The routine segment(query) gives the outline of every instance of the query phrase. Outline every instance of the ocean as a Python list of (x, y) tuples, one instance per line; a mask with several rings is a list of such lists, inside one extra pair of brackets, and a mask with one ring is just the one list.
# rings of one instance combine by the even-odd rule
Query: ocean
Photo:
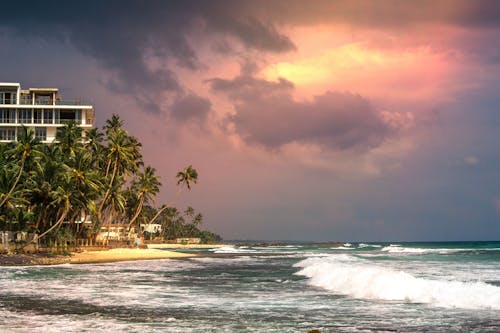
[(454, 242), (446, 243), (347, 243), (342, 246), (295, 244), (266, 247), (229, 247), (196, 251), (209, 256), (178, 260), (170, 259), (97, 264), (12, 267), (0, 267), (0, 332), (257, 332), (307, 332), (313, 329), (330, 332), (500, 332), (500, 242)]

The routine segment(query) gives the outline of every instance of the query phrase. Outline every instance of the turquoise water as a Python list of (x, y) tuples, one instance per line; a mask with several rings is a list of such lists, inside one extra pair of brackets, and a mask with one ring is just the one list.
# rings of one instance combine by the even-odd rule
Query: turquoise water
[(306, 332), (314, 328), (327, 332), (500, 332), (500, 242), (457, 242), (453, 243), (347, 243), (340, 247), (297, 244), (272, 247), (230, 247), (208, 250), (213, 256), (179, 260), (154, 260), (103, 264), (15, 267), (0, 267), (0, 332)]

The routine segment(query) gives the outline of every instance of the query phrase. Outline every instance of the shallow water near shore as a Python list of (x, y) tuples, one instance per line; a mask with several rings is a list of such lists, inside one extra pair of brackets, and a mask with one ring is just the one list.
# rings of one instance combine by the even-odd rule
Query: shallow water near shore
[(329, 332), (500, 332), (500, 242), (451, 243), (347, 243), (340, 247), (292, 244), (288, 246), (205, 249), (195, 250), (199, 253), (212, 255), (180, 260), (167, 259), (99, 264), (16, 267), (0, 267), (0, 332), (258, 332), (306, 332), (314, 328)]

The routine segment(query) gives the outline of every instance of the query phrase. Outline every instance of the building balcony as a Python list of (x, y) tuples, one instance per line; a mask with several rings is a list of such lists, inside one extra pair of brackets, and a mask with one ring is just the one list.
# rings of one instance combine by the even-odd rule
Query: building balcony
[(8, 105), (27, 106), (40, 105), (44, 105), (51, 106), (49, 105), (66, 106), (88, 106), (92, 103), (80, 99), (72, 100), (55, 100), (55, 102), (52, 100), (35, 100), (34, 102), (30, 99), (21, 99), (18, 104), (16, 99), (0, 99), (0, 105)]
[(91, 105), (91, 103), (90, 102), (78, 99), (74, 100), (56, 100), (56, 101), (55, 105)]

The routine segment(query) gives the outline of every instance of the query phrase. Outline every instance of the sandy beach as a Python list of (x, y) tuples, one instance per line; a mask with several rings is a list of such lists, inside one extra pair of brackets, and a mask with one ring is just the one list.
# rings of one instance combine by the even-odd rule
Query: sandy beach
[(107, 250), (75, 252), (68, 256), (60, 255), (38, 254), (8, 254), (0, 255), (0, 266), (33, 265), (43, 265), (64, 264), (69, 263), (74, 264), (97, 263), (123, 261), (138, 260), (184, 258), (197, 256), (197, 254), (192, 254), (156, 249), (119, 248)]
[(78, 264), (89, 263), (112, 262), (119, 261), (138, 260), (159, 259), (180, 258), (193, 257), (197, 254), (189, 254), (177, 252), (154, 249), (141, 249), (118, 248), (102, 251), (86, 251), (78, 253), (74, 253), (69, 260), (69, 263)]
[(219, 248), (224, 247), (229, 245), (221, 244), (185, 244), (187, 245), (179, 244), (166, 244), (160, 243), (162, 244), (147, 244), (148, 249), (200, 249)]

